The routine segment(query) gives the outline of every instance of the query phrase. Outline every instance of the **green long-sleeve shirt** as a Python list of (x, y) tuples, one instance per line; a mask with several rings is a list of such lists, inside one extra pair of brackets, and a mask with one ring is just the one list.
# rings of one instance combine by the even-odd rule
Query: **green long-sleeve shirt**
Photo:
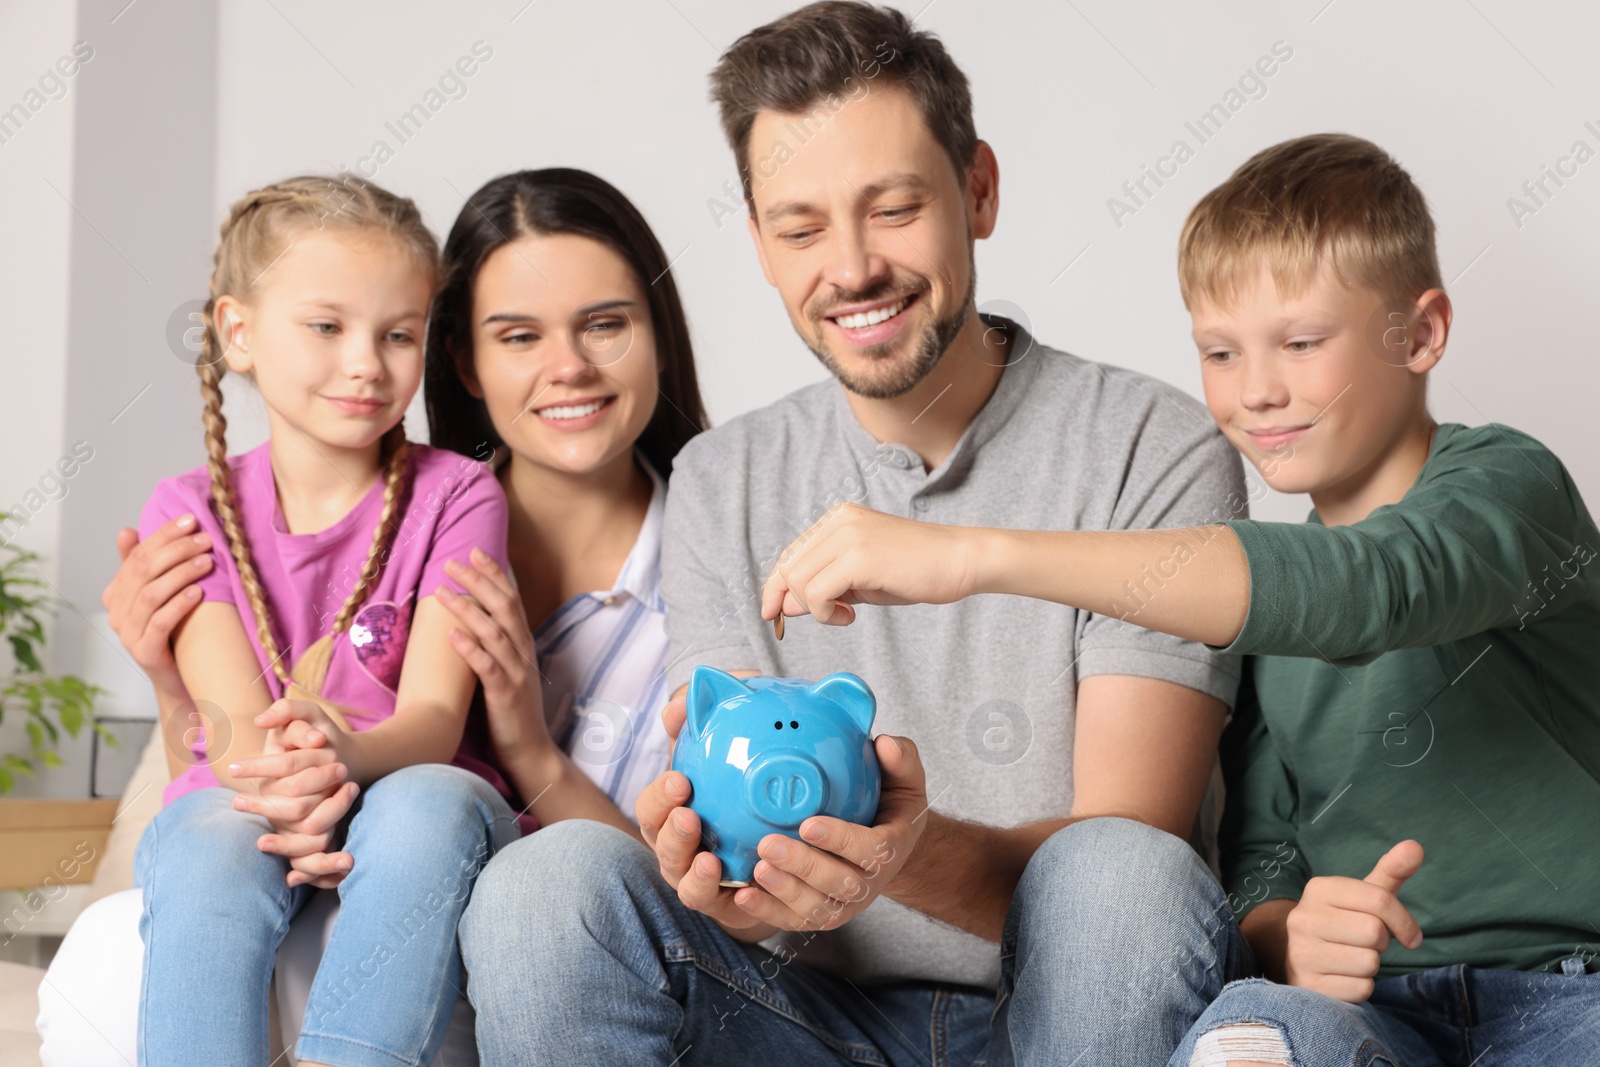
[(1533, 971), (1600, 946), (1600, 535), (1565, 467), (1538, 441), (1507, 427), (1438, 427), (1427, 461), (1406, 497), (1352, 525), (1326, 528), (1314, 513), (1306, 525), (1230, 521), (1248, 557), (1252, 592), (1247, 621), (1229, 651), (1252, 654), (1253, 695), (1243, 692), (1223, 745), (1228, 790), (1222, 828), (1223, 880), (1238, 918), (1265, 899), (1298, 899), (1308, 878), (1325, 874), (1363, 878), (1391, 845), (1411, 837), (1423, 843), (1427, 859), (1399, 895), (1423, 928), (1424, 942), (1413, 952), (1395, 943), (1382, 957), (1381, 977), (1455, 963)]

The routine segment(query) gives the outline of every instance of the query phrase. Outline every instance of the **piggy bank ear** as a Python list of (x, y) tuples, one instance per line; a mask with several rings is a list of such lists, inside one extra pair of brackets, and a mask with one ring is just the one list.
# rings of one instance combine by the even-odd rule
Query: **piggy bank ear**
[(736, 677), (716, 668), (703, 664), (695, 667), (692, 673), (687, 694), (687, 728), (691, 737), (698, 738), (702, 737), (715, 708), (732, 697), (749, 694), (752, 690)]
[(864, 733), (870, 734), (876, 706), (874, 695), (863, 680), (854, 674), (846, 672), (837, 672), (826, 677), (811, 687), (809, 693), (831, 700), (842, 708)]

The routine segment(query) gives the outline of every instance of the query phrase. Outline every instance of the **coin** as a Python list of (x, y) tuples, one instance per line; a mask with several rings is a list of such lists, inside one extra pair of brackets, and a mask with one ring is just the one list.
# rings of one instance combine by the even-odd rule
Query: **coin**
[(780, 641), (783, 639), (785, 630), (785, 618), (781, 610), (774, 620), (774, 630), (776, 639)]

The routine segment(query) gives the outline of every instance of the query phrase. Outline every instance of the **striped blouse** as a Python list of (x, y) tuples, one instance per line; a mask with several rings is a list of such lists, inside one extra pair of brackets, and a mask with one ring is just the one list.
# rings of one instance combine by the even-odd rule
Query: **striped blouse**
[(667, 768), (671, 745), (660, 717), (668, 696), (665, 674), (668, 644), (664, 627), (665, 606), (660, 593), (660, 555), (666, 484), (641, 455), (638, 462), (653, 481), (653, 494), (641, 530), (611, 590), (581, 593), (564, 602), (534, 633), (538, 664), (544, 679), (543, 699), (552, 737), (631, 820), (638, 794)]

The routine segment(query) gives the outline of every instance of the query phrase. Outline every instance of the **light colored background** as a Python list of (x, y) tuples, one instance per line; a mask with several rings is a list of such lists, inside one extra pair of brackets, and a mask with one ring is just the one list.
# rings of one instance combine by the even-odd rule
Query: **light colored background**
[[(712, 210), (736, 171), (706, 96), (706, 75), (723, 47), (793, 4), (763, 0), (514, 0), (443, 5), (252, 0), (218, 6), (165, 0), (41, 1), (0, 6), (0, 110), (12, 107), (77, 39), (91, 43), (95, 57), (0, 147), (0, 304), (7, 341), (0, 385), (0, 505), (11, 506), (81, 439), (95, 456), (29, 524), (19, 541), (50, 556), (49, 576), (66, 598), (52, 649), (59, 670), (124, 670), (111, 633), (91, 622), (115, 564), (114, 531), (134, 522), (155, 481), (203, 460), (195, 373), (168, 348), (168, 319), (183, 302), (203, 297), (218, 221), (246, 189), (293, 173), (355, 167), (380, 139), (395, 151), (375, 180), (417, 199), (442, 238), (465, 197), (489, 178), (514, 169), (570, 164), (602, 174), (636, 201), (676, 264), (711, 414), (718, 422), (823, 377), (760, 274), (741, 221)], [(1600, 159), (1591, 160), (1519, 227), (1507, 202), (1581, 139), (1600, 152), (1600, 78), (1591, 55), (1600, 20), (1591, 4), (1463, 0), (1196, 4), (915, 0), (903, 7), (942, 37), (973, 83), (978, 128), (1000, 157), (1003, 203), (997, 235), (979, 245), (980, 304), (1019, 308), (1045, 342), (1142, 371), (1198, 394), (1198, 368), (1174, 276), (1175, 237), (1190, 205), (1254, 151), (1285, 138), (1329, 129), (1366, 135), (1395, 154), (1423, 187), (1436, 214), (1442, 268), (1458, 312), (1449, 353), (1431, 388), (1439, 419), (1506, 422), (1537, 435), (1565, 459), (1590, 501), (1600, 501), (1594, 403), (1600, 372), (1589, 320), (1600, 270)], [(1215, 103), (1279, 40), (1294, 54), (1205, 145), (1184, 127)], [(494, 55), (403, 145), (387, 128), (480, 40)], [(1197, 153), (1119, 228), (1106, 202), (1181, 138)], [(87, 762), (69, 749), (67, 768), (22, 787), (21, 794), (82, 795)], [(246, 393), (229, 402), (236, 451), (263, 440), (261, 411)], [(1256, 516), (1300, 520), (1304, 500), (1269, 496)], [(108, 703), (113, 710), (144, 698), (135, 680)], [(426, 432), (418, 408), (408, 425), (417, 440)]]

